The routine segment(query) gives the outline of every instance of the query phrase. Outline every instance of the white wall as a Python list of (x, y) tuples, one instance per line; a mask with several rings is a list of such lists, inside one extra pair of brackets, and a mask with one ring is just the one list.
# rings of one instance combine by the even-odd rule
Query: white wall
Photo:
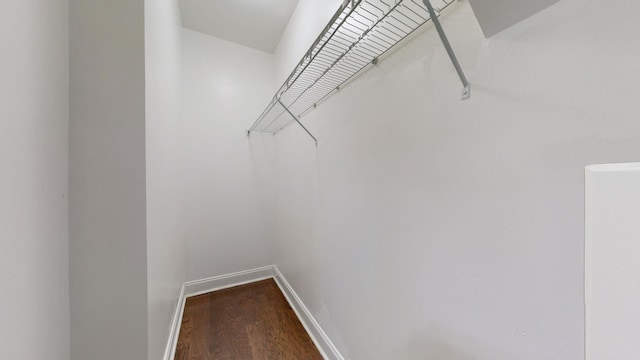
[(186, 265), (187, 256), (181, 221), (181, 121), (180, 101), (181, 45), (181, 27), (180, 12), (177, 0), (145, 1), (145, 25), (146, 117), (146, 169), (147, 203), (147, 250), (149, 359), (161, 359), (167, 341), (172, 317), (176, 306), (182, 284), (187, 280)]
[(0, 358), (31, 360), (45, 359), (64, 360), (69, 358), (69, 315), (67, 182), (68, 160), (68, 45), (67, 0), (26, 0), (4, 3), (0, 15), (0, 278), (3, 294), (0, 303)]
[(329, 0), (322, 1), (300, 0), (281, 38), (277, 48), (274, 54), (275, 58), (275, 89), (279, 89), (282, 84), (286, 79), (319, 34), (337, 10), (344, 0)]
[[(273, 56), (269, 54), (189, 30), (182, 29), (182, 82), (183, 202), (185, 238), (188, 248), (188, 279), (199, 279), (271, 264), (270, 239), (270, 224), (262, 215), (268, 213), (263, 201), (266, 195), (260, 192), (257, 185), (256, 167), (266, 162), (253, 156), (265, 156), (263, 151), (252, 151), (246, 132), (252, 122), (267, 104), (273, 91)], [(255, 147), (266, 146), (266, 142), (256, 141)]]
[(585, 284), (586, 360), (612, 359), (627, 360), (638, 359), (640, 355), (640, 346), (637, 340), (640, 335), (640, 313), (637, 306), (640, 301), (640, 281), (638, 277), (640, 270), (639, 254), (640, 224), (637, 219), (640, 208), (640, 163), (593, 165), (586, 168), (585, 215)]
[[(615, 11), (601, 11), (609, 6), (605, 1), (565, 0), (489, 40), (485, 41), (467, 2), (460, 2), (441, 19), (473, 86), (471, 100), (460, 102), (461, 86), (434, 30), (430, 27), (303, 119), (319, 140), (318, 148), (295, 124), (276, 135), (277, 216), (274, 257), (277, 264), (341, 350), (349, 359), (434, 359), (443, 360), (584, 359), (583, 279), (583, 167), (590, 163), (637, 161), (640, 145), (636, 84), (640, 81), (640, 43), (636, 38), (640, 25), (637, 19), (640, 3), (628, 0), (617, 3)], [(327, 19), (299, 18), (298, 10), (291, 24), (309, 24), (288, 29), (284, 38), (306, 38), (298, 32), (307, 31), (307, 44), (282, 42), (276, 54), (279, 63), (295, 64)], [(312, 0), (302, 0), (299, 8), (320, 6)], [(278, 80), (286, 76), (279, 65)]]
[(71, 0), (69, 4), (70, 28), (70, 171), (69, 178), (70, 236), (71, 360), (147, 359), (147, 278), (145, 156), (145, 113), (144, 2), (127, 0)]

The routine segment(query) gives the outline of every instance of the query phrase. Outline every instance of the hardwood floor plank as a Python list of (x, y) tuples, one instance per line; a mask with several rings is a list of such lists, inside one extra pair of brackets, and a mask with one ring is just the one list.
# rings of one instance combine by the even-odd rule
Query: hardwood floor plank
[(269, 279), (194, 297), (187, 298), (174, 360), (323, 360), (321, 355), (273, 279)]

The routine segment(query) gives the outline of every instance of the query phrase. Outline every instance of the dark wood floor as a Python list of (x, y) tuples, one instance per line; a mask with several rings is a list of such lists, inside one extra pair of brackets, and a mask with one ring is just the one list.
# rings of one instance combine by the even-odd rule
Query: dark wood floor
[(294, 312), (272, 278), (187, 299), (175, 356), (175, 360), (201, 360), (210, 359), (233, 360), (323, 360), (320, 354)]

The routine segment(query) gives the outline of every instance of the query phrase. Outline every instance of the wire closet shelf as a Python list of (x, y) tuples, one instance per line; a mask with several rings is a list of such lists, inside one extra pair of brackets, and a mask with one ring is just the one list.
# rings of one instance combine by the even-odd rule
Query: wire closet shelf
[(293, 122), (298, 122), (311, 137), (316, 140), (314, 136), (297, 120), (337, 91), (345, 84), (372, 64), (376, 64), (379, 58), (434, 17), (434, 23), (465, 88), (463, 92), (463, 99), (469, 96), (469, 85), (456, 60), (437, 19), (441, 11), (450, 6), (456, 0), (434, 0), (432, 6), (429, 0), (345, 0), (333, 17), (292, 72), (265, 109), (247, 132), (270, 133), (275, 134)]

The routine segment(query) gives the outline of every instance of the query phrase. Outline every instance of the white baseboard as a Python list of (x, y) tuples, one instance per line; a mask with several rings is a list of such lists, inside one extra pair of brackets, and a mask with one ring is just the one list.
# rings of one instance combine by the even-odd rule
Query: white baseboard
[(289, 283), (276, 266), (274, 264), (273, 269), (276, 274), (274, 278), (283, 293), (305, 328), (318, 349), (322, 354), (325, 360), (345, 360), (343, 357), (324, 331)]
[(274, 270), (274, 266), (268, 266), (259, 268), (209, 278), (186, 282), (184, 285), (185, 289), (185, 297), (191, 297), (223, 289), (225, 288), (237, 286), (270, 278), (274, 278), (276, 274)]
[(184, 283), (181, 287), (181, 290), (174, 315), (172, 319), (169, 337), (164, 353), (163, 360), (173, 360), (175, 356), (176, 347), (179, 334), (180, 330), (181, 322), (184, 310), (185, 298), (185, 286)]
[(195, 296), (227, 288), (241, 285), (266, 279), (273, 278), (319, 350), (323, 356), (325, 360), (345, 360), (342, 356), (288, 282), (275, 265), (209, 278), (186, 282), (182, 287), (179, 300), (172, 321), (169, 339), (165, 351), (163, 360), (174, 360), (176, 347), (186, 300), (189, 297)]

